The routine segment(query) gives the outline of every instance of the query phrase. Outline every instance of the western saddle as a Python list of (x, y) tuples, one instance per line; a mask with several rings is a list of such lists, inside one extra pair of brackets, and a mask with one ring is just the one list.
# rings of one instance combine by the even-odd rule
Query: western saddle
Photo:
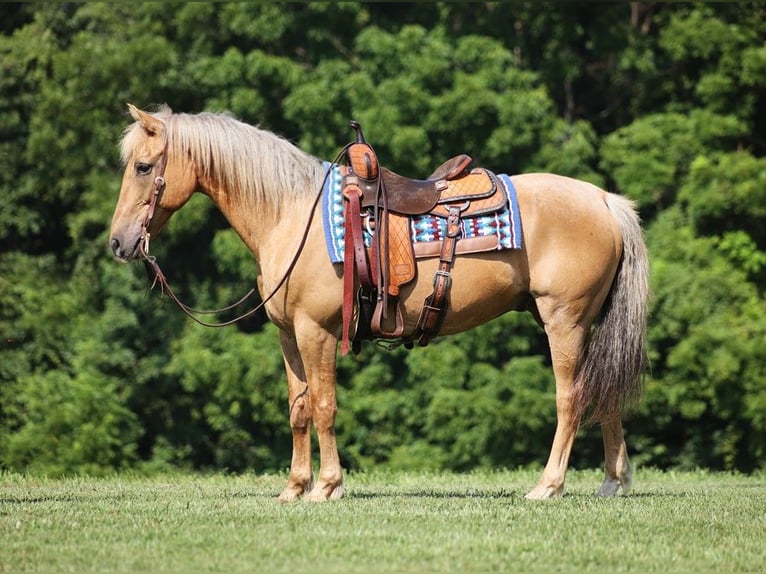
[[(483, 168), (469, 169), (472, 158), (464, 153), (446, 161), (425, 180), (406, 178), (380, 166), (374, 150), (365, 140), (360, 124), (352, 120), (351, 125), (357, 135), (355, 141), (347, 146), (345, 157), (346, 165), (341, 167), (344, 204), (345, 241), (344, 254), (344, 291), (342, 311), (343, 328), (340, 353), (348, 354), (355, 299), (357, 304), (356, 326), (351, 349), (355, 354), (359, 352), (362, 340), (373, 339), (397, 340), (410, 349), (415, 341), (423, 347), (439, 332), (447, 310), (452, 268), (456, 252), (456, 246), (461, 237), (461, 219), (501, 211), (507, 205), (507, 197), (493, 173)], [(416, 277), (416, 257), (410, 233), (410, 216), (430, 214), (446, 221), (440, 248), (417, 256), (439, 256), (439, 265), (434, 277), (432, 293), (425, 299), (419, 320), (412, 336), (403, 339), (405, 326), (399, 297), (401, 288)], [(373, 236), (369, 249), (364, 242), (364, 228)]]

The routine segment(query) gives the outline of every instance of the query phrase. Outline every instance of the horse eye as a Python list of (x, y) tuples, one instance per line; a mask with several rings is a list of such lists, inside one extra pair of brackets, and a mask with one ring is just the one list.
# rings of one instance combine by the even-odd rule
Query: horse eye
[(140, 162), (142, 163), (137, 163), (135, 168), (137, 175), (149, 175), (152, 171), (153, 167), (151, 164)]

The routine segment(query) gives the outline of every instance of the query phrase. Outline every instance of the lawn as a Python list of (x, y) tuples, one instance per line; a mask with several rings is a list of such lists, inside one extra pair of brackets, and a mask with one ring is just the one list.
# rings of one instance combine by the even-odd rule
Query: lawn
[(287, 477), (279, 475), (166, 475), (151, 478), (120, 475), (108, 478), (40, 478), (0, 474), (0, 571), (167, 571), (360, 572), (583, 571), (742, 572), (763, 570), (766, 559), (766, 475), (748, 476), (717, 473), (669, 473), (638, 469), (633, 495), (608, 499), (592, 497), (602, 475), (595, 471), (570, 471), (567, 497), (545, 502), (526, 501), (522, 495), (533, 486), (538, 473), (526, 470), (448, 474), (376, 472), (347, 475), (347, 498), (323, 504), (302, 503), (282, 504), (275, 501)]

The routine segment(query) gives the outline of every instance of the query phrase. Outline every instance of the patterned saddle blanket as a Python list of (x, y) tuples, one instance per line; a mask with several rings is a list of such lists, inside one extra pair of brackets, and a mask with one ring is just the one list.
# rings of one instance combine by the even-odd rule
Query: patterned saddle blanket
[[(498, 174), (497, 179), (508, 199), (505, 208), (490, 214), (480, 215), (473, 217), (467, 216), (461, 219), (461, 235), (456, 247), (456, 254), (476, 253), (495, 250), (518, 249), (522, 248), (522, 229), (515, 188), (507, 174)], [(325, 168), (330, 172), (326, 177), (322, 197), (323, 222), (327, 249), (332, 264), (344, 262), (345, 237), (343, 183), (343, 177), (339, 165), (325, 162)], [(446, 233), (447, 219), (430, 214), (409, 216), (409, 229), (415, 258), (434, 257), (439, 255), (443, 238)], [(372, 242), (372, 230), (365, 230), (363, 235), (366, 246), (370, 247)]]

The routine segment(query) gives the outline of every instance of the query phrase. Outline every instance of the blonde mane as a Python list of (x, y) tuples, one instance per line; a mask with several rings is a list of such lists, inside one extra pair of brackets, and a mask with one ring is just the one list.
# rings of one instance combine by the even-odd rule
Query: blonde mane
[[(323, 170), (321, 161), (303, 151), (285, 139), (273, 133), (242, 122), (227, 114), (205, 112), (197, 114), (174, 114), (169, 107), (163, 106), (154, 115), (165, 123), (168, 136), (168, 155), (187, 154), (204, 176), (215, 180), (235, 197), (245, 201), (266, 202), (270, 205), (279, 205), (283, 199), (296, 199), (321, 186)], [(143, 133), (138, 124), (134, 124), (126, 129), (121, 145), (122, 162), (126, 164)]]

